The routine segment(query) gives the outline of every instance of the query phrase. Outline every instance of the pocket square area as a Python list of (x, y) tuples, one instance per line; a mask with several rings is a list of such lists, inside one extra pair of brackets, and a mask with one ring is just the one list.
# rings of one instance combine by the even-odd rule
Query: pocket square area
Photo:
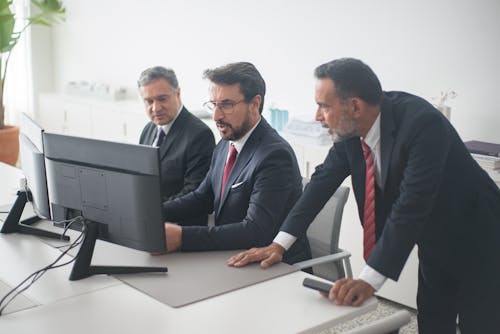
[(237, 188), (238, 187), (244, 183), (245, 183), (245, 181), (241, 181), (243, 182), (236, 183), (231, 186), (231, 189)]

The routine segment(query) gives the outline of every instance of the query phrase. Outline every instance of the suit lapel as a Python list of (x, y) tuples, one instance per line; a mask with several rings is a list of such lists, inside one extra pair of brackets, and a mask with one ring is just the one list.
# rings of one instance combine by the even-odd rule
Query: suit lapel
[(183, 130), (187, 117), (187, 110), (183, 107), (171, 127), (160, 148), (160, 160), (162, 160), (170, 149), (175, 141), (175, 140)]
[[(268, 126), (265, 120), (262, 117), (260, 122), (248, 139), (243, 148), (241, 152), (239, 152), (236, 161), (230, 174), (224, 190), (224, 193), (219, 204), (217, 214), (219, 213), (226, 200), (232, 186), (240, 174), (250, 161), (259, 145), (264, 132), (265, 127)], [(218, 186), (219, 190), (221, 188), (222, 178), (223, 171), (219, 178)], [(224, 151), (225, 151), (224, 159), (227, 158), (228, 148), (229, 145), (227, 145)], [(224, 170), (225, 159), (221, 169)], [(220, 196), (220, 191), (218, 192), (219, 196)]]
[(150, 126), (145, 138), (144, 144), (147, 145), (152, 146), (157, 134), (157, 125), (151, 122), (151, 126)]
[(212, 182), (212, 186), (214, 190), (214, 206), (216, 210), (216, 218), (219, 213), (220, 209), (221, 197), (220, 198), (221, 191), (223, 172), (228, 154), (229, 146), (229, 142), (225, 140), (221, 140), (220, 145), (223, 145), (221, 152), (217, 158), (217, 161), (215, 162), (214, 171)]
[(391, 103), (384, 97), (381, 108), (381, 141), (380, 145), (381, 149), (381, 189), (385, 188), (386, 181), (387, 179), (390, 161), (395, 141), (395, 132), (396, 126), (394, 116), (394, 114)]

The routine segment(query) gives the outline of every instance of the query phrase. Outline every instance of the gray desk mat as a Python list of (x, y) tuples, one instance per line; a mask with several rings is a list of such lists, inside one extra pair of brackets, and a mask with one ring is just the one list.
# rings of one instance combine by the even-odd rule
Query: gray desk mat
[(264, 281), (296, 271), (298, 268), (282, 263), (263, 270), (256, 264), (241, 268), (228, 267), (225, 261), (237, 251), (212, 251), (210, 252), (176, 253), (161, 256), (169, 269), (168, 275), (154, 274), (115, 275), (116, 278), (161, 302), (174, 307), (180, 307)]

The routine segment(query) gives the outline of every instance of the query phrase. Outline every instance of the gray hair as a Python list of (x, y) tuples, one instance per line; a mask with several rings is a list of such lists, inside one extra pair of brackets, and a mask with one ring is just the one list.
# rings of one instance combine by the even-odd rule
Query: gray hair
[(143, 87), (143, 86), (147, 85), (153, 81), (160, 79), (165, 79), (175, 91), (178, 87), (178, 81), (175, 72), (171, 69), (166, 68), (161, 66), (156, 66), (147, 69), (142, 72), (137, 83), (139, 88)]

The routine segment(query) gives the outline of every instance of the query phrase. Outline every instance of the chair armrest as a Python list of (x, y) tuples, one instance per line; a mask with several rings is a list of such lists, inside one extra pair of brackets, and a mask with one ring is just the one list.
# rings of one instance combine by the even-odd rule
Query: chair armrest
[(351, 253), (343, 250), (339, 252), (334, 254), (332, 254), (323, 256), (309, 260), (298, 262), (293, 265), (300, 267), (298, 268), (302, 269), (307, 268), (316, 265), (324, 264), (325, 263), (334, 262), (345, 259), (349, 259), (351, 255)]
[(346, 334), (381, 334), (391, 332), (397, 330), (401, 327), (409, 323), (411, 318), (409, 312), (405, 310), (401, 310), (388, 316), (357, 328), (355, 328), (345, 333)]

